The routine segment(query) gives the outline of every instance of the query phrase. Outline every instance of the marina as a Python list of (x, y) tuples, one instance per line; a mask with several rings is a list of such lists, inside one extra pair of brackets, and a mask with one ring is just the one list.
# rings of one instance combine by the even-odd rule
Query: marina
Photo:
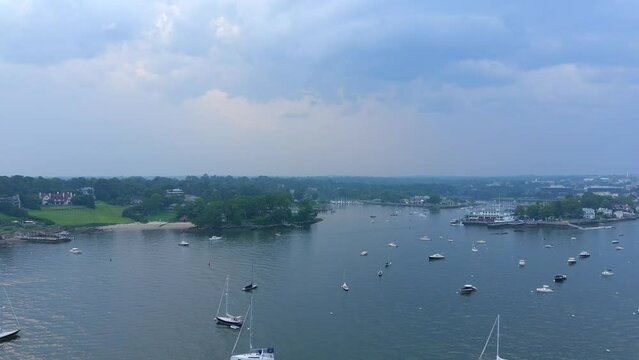
[[(637, 222), (625, 222), (614, 229), (580, 233), (576, 230), (543, 229), (512, 232), (481, 244), (492, 232), (484, 227), (450, 227), (449, 220), (464, 216), (462, 210), (446, 210), (423, 217), (403, 211), (388, 224), (392, 208), (352, 205), (321, 215), (325, 220), (306, 228), (285, 230), (278, 236), (268, 231), (225, 232), (221, 241), (209, 241), (210, 234), (184, 233), (172, 230), (146, 231), (115, 231), (79, 235), (69, 244), (18, 243), (0, 250), (3, 279), (22, 329), (17, 337), (1, 348), (6, 358), (154, 358), (229, 359), (240, 329), (216, 325), (215, 314), (221, 298), (220, 315), (225, 315), (225, 283), (228, 274), (228, 314), (245, 316), (252, 294), (241, 289), (254, 278), (260, 287), (253, 292), (254, 328), (253, 345), (275, 347), (278, 358), (330, 359), (338, 348), (341, 358), (389, 359), (419, 353), (425, 358), (457, 359), (477, 358), (497, 313), (502, 315), (501, 358), (590, 359), (595, 354), (621, 360), (637, 359), (639, 336), (636, 332), (639, 292), (633, 285), (639, 272), (633, 262), (639, 252)], [(592, 256), (571, 267), (566, 263), (567, 257), (576, 257), (583, 250)], [(625, 251), (616, 251), (609, 241), (622, 231)], [(246, 326), (237, 346), (237, 353), (248, 353)], [(534, 290), (544, 284), (554, 284), (552, 294), (537, 294)], [(469, 296), (459, 296), (463, 283), (478, 288)], [(445, 254), (446, 260), (428, 263), (425, 259), (436, 252)], [(564, 274), (570, 279), (561, 284), (551, 282), (556, 274)], [(80, 257), (68, 254), (71, 246), (84, 250)], [(483, 358), (494, 358), (494, 342)], [(378, 223), (370, 224), (369, 213), (377, 213)], [(182, 239), (190, 243), (188, 248), (175, 245)], [(432, 241), (418, 240), (424, 234), (432, 234)], [(601, 275), (608, 268), (614, 269), (614, 276)], [(545, 250), (544, 238), (556, 246)], [(387, 246), (392, 239), (402, 246), (395, 248)], [(180, 341), (166, 341), (180, 332)], [(517, 267), (519, 259), (525, 259), (526, 267)], [(326, 345), (314, 349), (318, 338)], [(474, 241), (480, 252), (470, 252)], [(393, 267), (384, 267), (392, 255)], [(117, 323), (122, 331), (109, 331)], [(346, 281), (349, 292), (339, 288)], [(359, 256), (364, 248), (369, 256)]]

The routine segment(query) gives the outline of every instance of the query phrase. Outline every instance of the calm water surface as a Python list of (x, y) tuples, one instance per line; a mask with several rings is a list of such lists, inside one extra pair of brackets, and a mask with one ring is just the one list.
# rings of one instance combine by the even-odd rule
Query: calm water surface
[[(639, 259), (639, 222), (624, 222), (607, 231), (536, 230), (498, 235), (483, 227), (451, 227), (447, 221), (462, 215), (460, 211), (444, 211), (426, 216), (410, 215), (410, 209), (403, 209), (399, 216), (391, 216), (392, 208), (353, 205), (322, 216), (325, 220), (308, 228), (285, 231), (278, 237), (271, 231), (225, 233), (223, 240), (209, 241), (206, 236), (170, 231), (125, 231), (79, 236), (70, 244), (21, 244), (0, 248), (0, 271), (22, 327), (21, 337), (0, 346), (0, 359), (228, 359), (238, 332), (215, 325), (213, 319), (227, 274), (230, 278), (230, 313), (244, 314), (251, 296), (239, 290), (250, 281), (252, 262), (259, 287), (254, 293), (254, 346), (276, 346), (277, 359), (473, 359), (478, 357), (497, 313), (502, 315), (501, 355), (509, 359), (639, 359)], [(565, 260), (585, 249), (593, 256), (569, 267)], [(467, 282), (480, 288), (472, 296), (460, 296), (456, 291)], [(532, 290), (547, 283), (556, 290), (551, 294), (536, 294)], [(427, 262), (427, 255), (437, 252), (447, 255), (444, 261)], [(553, 275), (564, 272), (569, 278), (564, 284), (553, 284)], [(376, 273), (390, 257), (392, 265), (380, 279)], [(486, 240), (477, 253), (470, 252), (473, 240)], [(610, 241), (617, 237), (626, 250), (616, 251)], [(599, 275), (606, 268), (614, 269), (615, 276), (605, 279)], [(339, 289), (345, 273), (351, 292)], [(247, 349), (248, 339), (243, 335), (238, 350)], [(70, 247), (82, 248), (82, 255), (69, 254)], [(190, 247), (176, 246), (181, 239), (190, 241)], [(519, 259), (527, 260), (524, 269), (516, 266)], [(419, 241), (420, 235), (429, 235), (433, 241)], [(393, 240), (400, 246), (392, 249), (386, 245)], [(364, 249), (370, 253), (366, 258), (358, 255)], [(5, 315), (6, 328), (13, 322)], [(373, 224), (368, 216), (378, 216)], [(488, 347), (494, 356), (495, 345)]]

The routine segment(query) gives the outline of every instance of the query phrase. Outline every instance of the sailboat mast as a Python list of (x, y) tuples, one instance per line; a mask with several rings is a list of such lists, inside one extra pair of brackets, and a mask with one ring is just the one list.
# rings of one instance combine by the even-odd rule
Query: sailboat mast
[[(232, 351), (231, 355), (233, 355), (234, 354), (239, 340), (243, 329), (241, 326), (233, 348)], [(246, 311), (245, 317), (249, 314), (250, 308)]]
[(486, 350), (487, 346), (489, 342), (493, 332), (496, 324), (497, 324), (497, 318), (494, 322), (488, 337), (480, 355), (478, 359), (481, 359)]
[(228, 284), (229, 280), (228, 275), (227, 276), (225, 288), (225, 312), (227, 316), (228, 314), (228, 288), (229, 288)]
[(252, 330), (253, 310), (253, 297), (251, 294), (251, 299), (250, 306), (249, 311), (250, 309), (249, 317), (250, 315), (249, 326), (249, 348), (251, 352), (253, 350), (252, 341)]
[(499, 325), (500, 320), (500, 316), (498, 313), (497, 318), (497, 347), (496, 356), (496, 360), (498, 360), (500, 359), (499, 355), (499, 351), (500, 333), (500, 323)]

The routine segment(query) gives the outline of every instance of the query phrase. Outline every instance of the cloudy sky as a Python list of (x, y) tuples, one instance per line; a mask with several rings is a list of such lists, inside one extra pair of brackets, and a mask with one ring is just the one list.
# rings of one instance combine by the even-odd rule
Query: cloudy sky
[(0, 174), (63, 176), (227, 174), (238, 175), (492, 175), (598, 173), (639, 173), (639, 2), (631, 0), (562, 1), (348, 1), (191, 0), (167, 2), (137, 1), (17, 1), (0, 0)]

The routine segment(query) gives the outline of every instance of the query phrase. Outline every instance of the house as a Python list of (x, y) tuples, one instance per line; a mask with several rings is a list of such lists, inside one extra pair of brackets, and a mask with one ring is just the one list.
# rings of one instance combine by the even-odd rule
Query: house
[(614, 211), (614, 216), (618, 219), (622, 219), (624, 216), (624, 212), (619, 210), (618, 211)]
[(184, 196), (185, 192), (182, 189), (176, 188), (172, 189), (170, 189), (166, 190), (166, 195), (169, 196), (180, 197)]
[(193, 195), (186, 194), (185, 196), (184, 194), (184, 202), (189, 203), (191, 203), (196, 201), (201, 198), (200, 197)]
[(583, 218), (586, 219), (591, 219), (589, 220), (595, 219), (596, 215), (595, 210), (591, 208), (582, 208), (583, 214)]
[(18, 208), (21, 208), (21, 202), (20, 197), (17, 193), (16, 195), (8, 197), (0, 197), (0, 203), (7, 203), (12, 205)]
[(95, 199), (95, 192), (93, 187), (83, 187), (79, 189), (79, 192), (83, 195), (93, 196)]
[(612, 216), (613, 214), (613, 213), (612, 209), (605, 208), (601, 208), (601, 206), (596, 212), (605, 216)]
[(70, 205), (72, 199), (74, 195), (72, 192), (65, 192), (45, 193), (39, 192), (39, 198), (41, 202), (42, 206), (53, 205)]

